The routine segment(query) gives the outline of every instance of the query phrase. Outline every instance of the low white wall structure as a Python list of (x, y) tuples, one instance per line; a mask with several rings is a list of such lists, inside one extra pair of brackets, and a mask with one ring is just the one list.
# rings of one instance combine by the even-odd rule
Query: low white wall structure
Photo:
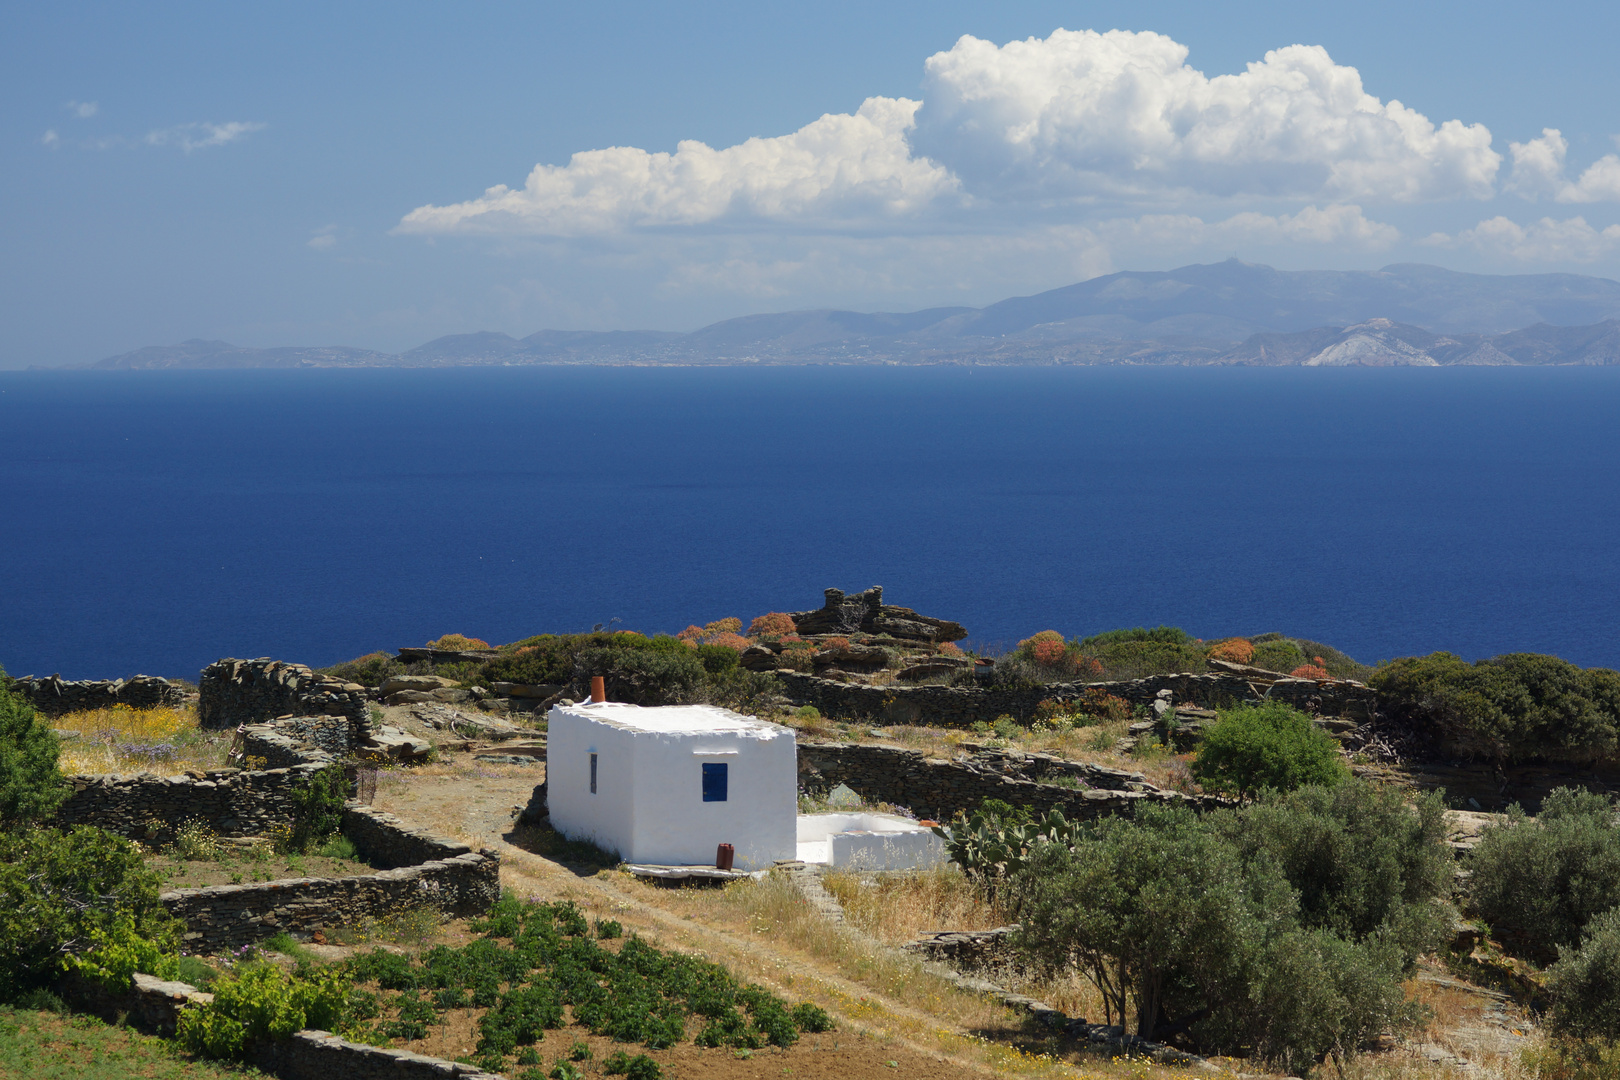
[(552, 826), (571, 839), (588, 840), (629, 862), (662, 865), (714, 865), (718, 844), (733, 844), (737, 869), (768, 869), (774, 862), (796, 857), (797, 747), (792, 729), (711, 706), (644, 707), (623, 703), (603, 702), (553, 707), (548, 716), (547, 803)]
[(800, 815), (796, 822), (798, 860), (857, 870), (901, 870), (930, 868), (946, 860), (945, 842), (916, 821), (896, 815), (860, 812)]

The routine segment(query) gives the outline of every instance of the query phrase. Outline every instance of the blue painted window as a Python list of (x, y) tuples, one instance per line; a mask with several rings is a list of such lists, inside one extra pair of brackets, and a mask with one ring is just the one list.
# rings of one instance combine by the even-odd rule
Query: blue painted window
[(591, 794), (597, 793), (597, 773), (598, 755), (595, 753), (590, 753), (589, 781)]
[(728, 763), (703, 763), (702, 768), (702, 801), (707, 802), (727, 802), (728, 774)]

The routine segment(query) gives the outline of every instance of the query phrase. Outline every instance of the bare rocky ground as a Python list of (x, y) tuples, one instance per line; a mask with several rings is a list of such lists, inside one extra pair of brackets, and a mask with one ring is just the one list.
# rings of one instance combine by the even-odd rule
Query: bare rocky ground
[[(930, 1076), (944, 1078), (987, 1074), (1074, 1075), (1191, 1076), (1188, 1070), (1097, 1059), (1033, 1030), (1011, 1011), (980, 999), (923, 998), (896, 989), (875, 973), (882, 960), (807, 945), (802, 925), (796, 935), (771, 920), (721, 901), (719, 890), (661, 889), (615, 871), (538, 855), (513, 817), (545, 775), (545, 765), (479, 761), (478, 756), (503, 755), (501, 744), (461, 738), (465, 725), (436, 727), (406, 706), (390, 707), (384, 721), (427, 739), (441, 748), (436, 763), (387, 771), (379, 778), (375, 806), (473, 845), (495, 848), (503, 859), (502, 880), (507, 889), (544, 899), (571, 898), (598, 917), (611, 918), (668, 947), (700, 953), (792, 999), (814, 1000), (833, 1013), (844, 1036), (833, 1051), (808, 1039), (797, 1048), (746, 1058), (703, 1060), (705, 1076)], [(1352, 1063), (1348, 1076), (1522, 1080), (1518, 1053), (1536, 1034), (1530, 1019), (1503, 994), (1457, 979), (1436, 963), (1426, 963), (1407, 988), (1435, 1013), (1428, 1030)], [(1455, 842), (1466, 845), (1493, 814), (1452, 814)], [(1234, 1073), (1251, 1066), (1232, 1060), (1223, 1064)], [(487, 715), (466, 709), (464, 716), (487, 720)], [(521, 715), (507, 718), (516, 726), (525, 723)]]

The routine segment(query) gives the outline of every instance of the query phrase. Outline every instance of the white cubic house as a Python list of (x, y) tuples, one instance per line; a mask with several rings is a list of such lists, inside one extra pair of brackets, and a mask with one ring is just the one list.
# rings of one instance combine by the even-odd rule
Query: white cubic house
[(587, 840), (629, 862), (662, 865), (714, 865), (719, 844), (732, 844), (737, 869), (763, 869), (796, 856), (797, 748), (792, 729), (712, 706), (643, 707), (614, 701), (552, 707), (548, 717), (547, 760), (547, 803), (552, 826), (570, 839)]

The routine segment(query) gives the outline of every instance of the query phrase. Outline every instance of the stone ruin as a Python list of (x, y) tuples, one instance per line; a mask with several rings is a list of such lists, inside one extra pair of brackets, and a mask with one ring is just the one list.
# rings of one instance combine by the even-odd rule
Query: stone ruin
[(308, 666), (260, 658), (252, 660), (222, 659), (204, 668), (199, 681), (199, 725), (206, 729), (222, 729), (290, 716), (344, 716), (348, 722), (348, 746), (365, 745), (372, 737), (368, 691), (363, 686), (313, 672)]
[(852, 595), (835, 588), (826, 588), (824, 607), (818, 610), (791, 614), (800, 635), (804, 636), (865, 634), (884, 635), (900, 640), (934, 644), (957, 641), (967, 636), (967, 630), (958, 623), (920, 615), (912, 609), (883, 604), (881, 585)]

